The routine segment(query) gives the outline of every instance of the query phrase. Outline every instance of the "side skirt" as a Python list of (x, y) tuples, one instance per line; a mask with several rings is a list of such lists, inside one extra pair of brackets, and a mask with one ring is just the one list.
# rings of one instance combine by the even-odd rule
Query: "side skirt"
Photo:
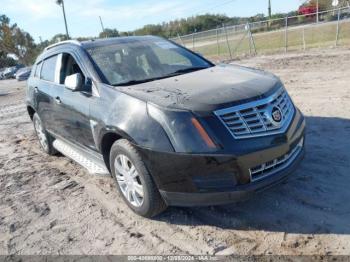
[(70, 158), (82, 166), (87, 169), (90, 174), (101, 175), (110, 175), (110, 174), (104, 163), (102, 156), (100, 158), (97, 154), (93, 154), (82, 149), (77, 146), (58, 138), (56, 138), (53, 143), (53, 147), (58, 151), (64, 155)]

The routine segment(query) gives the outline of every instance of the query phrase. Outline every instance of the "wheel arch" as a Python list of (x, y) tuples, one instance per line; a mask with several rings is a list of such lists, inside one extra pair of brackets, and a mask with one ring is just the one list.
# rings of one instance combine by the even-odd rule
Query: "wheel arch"
[(110, 161), (109, 159), (112, 146), (116, 141), (122, 139), (126, 139), (130, 141), (131, 142), (133, 142), (131, 138), (127, 135), (122, 132), (115, 130), (104, 130), (101, 135), (100, 138), (99, 149), (103, 157), (105, 164), (109, 171), (110, 171)]

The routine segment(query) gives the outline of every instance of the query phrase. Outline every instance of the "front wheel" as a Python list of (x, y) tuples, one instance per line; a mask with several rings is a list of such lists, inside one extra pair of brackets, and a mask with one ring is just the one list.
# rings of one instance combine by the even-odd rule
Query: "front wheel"
[(144, 217), (150, 218), (160, 213), (166, 209), (166, 205), (159, 192), (141, 157), (137, 151), (128, 140), (122, 139), (115, 142), (111, 148), (110, 159), (110, 166), (112, 174), (117, 183), (118, 190), (126, 203), (134, 212)]
[(37, 136), (42, 149), (48, 154), (51, 155), (55, 155), (57, 152), (54, 148), (52, 144), (53, 140), (51, 136), (49, 135), (45, 129), (39, 116), (36, 112), (33, 117), (33, 121), (35, 132)]

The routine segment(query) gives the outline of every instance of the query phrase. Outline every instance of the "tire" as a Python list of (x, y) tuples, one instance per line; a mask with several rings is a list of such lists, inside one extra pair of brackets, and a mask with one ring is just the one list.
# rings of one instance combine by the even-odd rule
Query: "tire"
[(33, 117), (33, 121), (35, 132), (38, 138), (39, 142), (40, 145), (43, 151), (50, 155), (55, 155), (57, 152), (54, 148), (52, 143), (54, 139), (51, 137), (45, 129), (41, 120), (38, 114), (36, 113), (34, 113)]
[(112, 146), (110, 154), (110, 169), (113, 176), (116, 181), (117, 187), (120, 194), (128, 206), (137, 214), (144, 217), (149, 218), (156, 216), (166, 209), (166, 205), (159, 192), (138, 151), (133, 147), (129, 141), (125, 139), (121, 139), (116, 141)]

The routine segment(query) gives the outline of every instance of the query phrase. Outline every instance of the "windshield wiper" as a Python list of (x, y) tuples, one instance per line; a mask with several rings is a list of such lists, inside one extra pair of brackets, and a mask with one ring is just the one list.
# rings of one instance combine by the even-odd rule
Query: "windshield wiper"
[(113, 84), (111, 85), (115, 86), (123, 86), (134, 85), (149, 82), (162, 79), (167, 78), (174, 76), (179, 75), (186, 73), (192, 72), (208, 68), (210, 67), (190, 67), (188, 68), (180, 69), (176, 71), (169, 74), (163, 76), (146, 79), (138, 80), (130, 80), (125, 82)]
[(210, 67), (206, 66), (204, 67), (190, 67), (177, 70), (176, 71), (169, 74), (166, 76), (171, 76), (178, 75), (182, 74), (196, 71), (206, 69)]
[(158, 79), (160, 78), (148, 78), (150, 79), (136, 80), (132, 80), (120, 83), (114, 84), (112, 85), (115, 86), (123, 86), (134, 85), (148, 82), (153, 81)]

